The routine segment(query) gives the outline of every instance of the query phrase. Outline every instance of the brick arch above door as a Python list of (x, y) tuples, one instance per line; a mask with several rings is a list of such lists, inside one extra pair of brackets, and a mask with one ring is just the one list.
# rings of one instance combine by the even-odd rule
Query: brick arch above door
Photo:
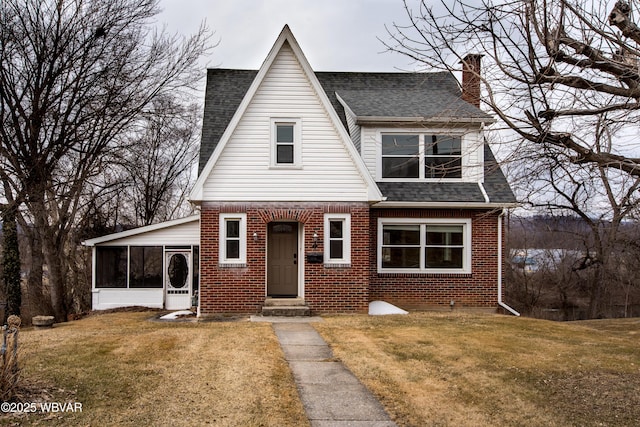
[(311, 217), (314, 211), (308, 209), (264, 209), (258, 210), (258, 214), (265, 224), (276, 221), (294, 221), (305, 224)]

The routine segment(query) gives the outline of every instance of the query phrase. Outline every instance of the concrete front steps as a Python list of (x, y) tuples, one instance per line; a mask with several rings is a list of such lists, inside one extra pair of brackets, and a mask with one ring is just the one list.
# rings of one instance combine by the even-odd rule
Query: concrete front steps
[(265, 316), (298, 317), (303, 316), (310, 316), (310, 310), (308, 306), (307, 307), (303, 298), (275, 298), (267, 297), (264, 305), (262, 309), (262, 315)]

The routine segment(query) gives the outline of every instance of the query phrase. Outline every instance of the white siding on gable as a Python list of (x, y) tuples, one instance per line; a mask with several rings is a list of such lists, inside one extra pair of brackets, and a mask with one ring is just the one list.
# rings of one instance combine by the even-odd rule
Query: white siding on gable
[(356, 124), (356, 121), (352, 114), (347, 110), (345, 108), (345, 113), (348, 130), (354, 145), (359, 152), (361, 152), (361, 130), (360, 126)]
[[(448, 179), (447, 182), (484, 182), (484, 161), (483, 136), (481, 130), (450, 129), (442, 128), (427, 128), (429, 127), (414, 129), (392, 128), (381, 129), (367, 126), (361, 128), (361, 151), (364, 162), (371, 175), (378, 181), (382, 181), (381, 173), (378, 169), (381, 165), (381, 133), (387, 132), (408, 133), (418, 133), (427, 134), (431, 132), (445, 134), (449, 132), (462, 133), (462, 178), (458, 179)], [(427, 181), (440, 181), (438, 180), (424, 180)]]
[[(288, 43), (284, 43), (245, 112), (217, 160), (203, 186), (202, 200), (220, 201), (368, 201), (368, 183), (360, 174), (331, 119)], [(302, 155), (300, 164), (295, 168), (270, 168), (270, 137), (272, 118), (300, 119), (302, 140)]]
[(360, 151), (364, 162), (370, 174), (377, 180), (379, 180), (376, 175), (376, 171), (378, 166), (378, 154), (380, 151), (380, 145), (378, 129), (369, 127), (363, 126), (361, 128), (361, 149)]
[(464, 135), (462, 140), (463, 154), (462, 163), (463, 161), (462, 180), (466, 182), (484, 182), (484, 138), (481, 131), (468, 132)]

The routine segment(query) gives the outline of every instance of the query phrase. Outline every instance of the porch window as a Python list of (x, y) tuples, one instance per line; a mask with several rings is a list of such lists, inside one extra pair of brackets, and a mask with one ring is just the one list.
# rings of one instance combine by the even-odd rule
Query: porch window
[(384, 218), (379, 220), (378, 235), (378, 272), (414, 272), (437, 273), (469, 273), (471, 269), (471, 220), (466, 219), (457, 221), (445, 219), (388, 219)]
[(271, 167), (297, 168), (301, 166), (301, 123), (300, 119), (279, 119), (271, 119), (272, 134), (271, 139), (272, 143), (271, 156)]
[(324, 221), (324, 254), (325, 264), (350, 264), (351, 246), (350, 214), (325, 214)]
[(98, 246), (96, 249), (96, 288), (127, 288), (128, 255), (128, 247), (124, 246), (111, 247), (105, 246)]
[(129, 288), (163, 288), (163, 246), (131, 246), (129, 254), (130, 259), (129, 274)]
[(199, 281), (200, 259), (200, 248), (198, 245), (194, 245), (192, 248), (193, 263), (192, 286), (192, 291), (199, 291)]
[(220, 264), (242, 265), (246, 264), (246, 214), (220, 214), (220, 231), (219, 250)]

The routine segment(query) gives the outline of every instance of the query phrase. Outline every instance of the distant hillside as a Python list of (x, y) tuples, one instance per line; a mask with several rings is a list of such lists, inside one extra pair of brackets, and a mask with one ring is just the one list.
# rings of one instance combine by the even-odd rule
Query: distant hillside
[[(560, 216), (556, 217), (545, 215), (538, 215), (527, 217), (511, 216), (507, 218), (509, 246), (513, 248), (565, 249), (574, 250), (581, 250), (590, 245), (591, 231), (588, 226), (581, 218), (573, 216)], [(622, 225), (622, 234), (629, 235), (640, 235), (640, 227), (636, 223), (628, 222)], [(610, 226), (607, 221), (600, 223), (603, 229)]]

